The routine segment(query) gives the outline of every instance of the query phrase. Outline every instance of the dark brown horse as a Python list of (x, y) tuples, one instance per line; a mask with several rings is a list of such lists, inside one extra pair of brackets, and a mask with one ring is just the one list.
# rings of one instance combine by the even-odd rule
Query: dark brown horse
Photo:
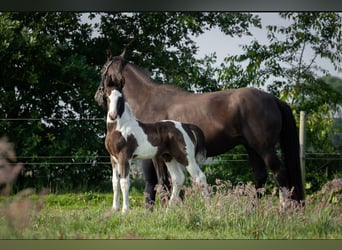
[[(207, 156), (214, 156), (224, 153), (238, 144), (244, 145), (248, 153), (253, 172), (256, 188), (260, 188), (266, 183), (267, 173), (265, 166), (269, 167), (273, 173), (280, 190), (292, 190), (291, 198), (299, 202), (304, 200), (304, 194), (299, 157), (299, 144), (296, 124), (290, 107), (284, 102), (266, 92), (252, 88), (245, 88), (207, 93), (196, 94), (185, 91), (171, 84), (161, 84), (151, 79), (148, 73), (132, 63), (125, 60), (123, 54), (115, 57), (109, 56), (102, 70), (102, 81), (94, 97), (99, 105), (103, 106), (105, 89), (119, 82), (125, 82), (124, 93), (127, 101), (130, 105), (136, 117), (144, 122), (154, 122), (165, 119), (170, 119), (197, 125), (203, 130), (205, 136), (207, 151)], [(145, 165), (144, 175), (147, 182), (146, 191), (152, 200), (154, 199), (155, 171), (152, 165)], [(280, 143), (283, 159), (283, 165), (276, 153), (275, 147), (277, 143)]]

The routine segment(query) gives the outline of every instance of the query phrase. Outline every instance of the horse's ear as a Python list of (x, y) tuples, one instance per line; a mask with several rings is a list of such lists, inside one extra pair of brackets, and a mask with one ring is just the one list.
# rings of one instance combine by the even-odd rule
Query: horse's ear
[(125, 57), (126, 49), (126, 47), (120, 55), (120, 56), (123, 60)]
[(111, 49), (107, 49), (106, 52), (107, 57), (107, 61), (111, 60), (113, 56), (112, 57), (112, 53)]

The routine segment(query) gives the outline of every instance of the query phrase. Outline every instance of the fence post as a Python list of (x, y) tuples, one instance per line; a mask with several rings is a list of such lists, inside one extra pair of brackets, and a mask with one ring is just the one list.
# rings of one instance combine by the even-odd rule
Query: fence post
[(300, 111), (300, 120), (299, 135), (300, 153), (300, 165), (301, 169), (302, 179), (303, 188), (305, 189), (305, 128), (306, 130), (305, 121), (305, 113), (304, 111)]

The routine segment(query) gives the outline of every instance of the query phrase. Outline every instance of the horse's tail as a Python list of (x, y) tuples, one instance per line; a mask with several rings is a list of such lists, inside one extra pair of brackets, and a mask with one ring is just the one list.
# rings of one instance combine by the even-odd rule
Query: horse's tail
[(207, 151), (205, 145), (205, 137), (202, 130), (198, 127), (194, 125), (190, 124), (189, 124), (191, 131), (194, 136), (195, 152), (196, 163), (200, 164), (204, 163), (206, 159), (206, 155)]
[(288, 182), (288, 188), (293, 189), (292, 198), (297, 201), (300, 202), (300, 201), (304, 202), (305, 198), (305, 194), (304, 190), (302, 173), (300, 165), (300, 160), (299, 156), (300, 150), (298, 132), (293, 114), (291, 109), (288, 104), (278, 99), (277, 98), (278, 103), (282, 116), (282, 126), (280, 138), (280, 144), (282, 152), (283, 159), (289, 181)]

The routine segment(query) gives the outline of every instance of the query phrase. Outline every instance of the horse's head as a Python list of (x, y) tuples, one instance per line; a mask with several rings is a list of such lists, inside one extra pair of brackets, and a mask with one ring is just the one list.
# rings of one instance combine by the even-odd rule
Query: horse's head
[(124, 59), (124, 55), (125, 51), (119, 56), (115, 56), (113, 57), (111, 53), (107, 51), (107, 60), (106, 62), (103, 66), (100, 73), (102, 79), (100, 85), (97, 90), (95, 95), (95, 99), (100, 106), (104, 106), (105, 102), (106, 93), (105, 93), (107, 88), (111, 88), (113, 87), (117, 89), (121, 92), (124, 86), (125, 80), (125, 79), (122, 74), (122, 72), (123, 68), (126, 63)]
[(107, 88), (105, 92), (105, 96), (107, 107), (107, 122), (111, 122), (115, 121), (118, 117), (120, 118), (125, 110), (125, 100), (123, 94), (119, 89), (115, 87), (110, 87), (112, 88)]

